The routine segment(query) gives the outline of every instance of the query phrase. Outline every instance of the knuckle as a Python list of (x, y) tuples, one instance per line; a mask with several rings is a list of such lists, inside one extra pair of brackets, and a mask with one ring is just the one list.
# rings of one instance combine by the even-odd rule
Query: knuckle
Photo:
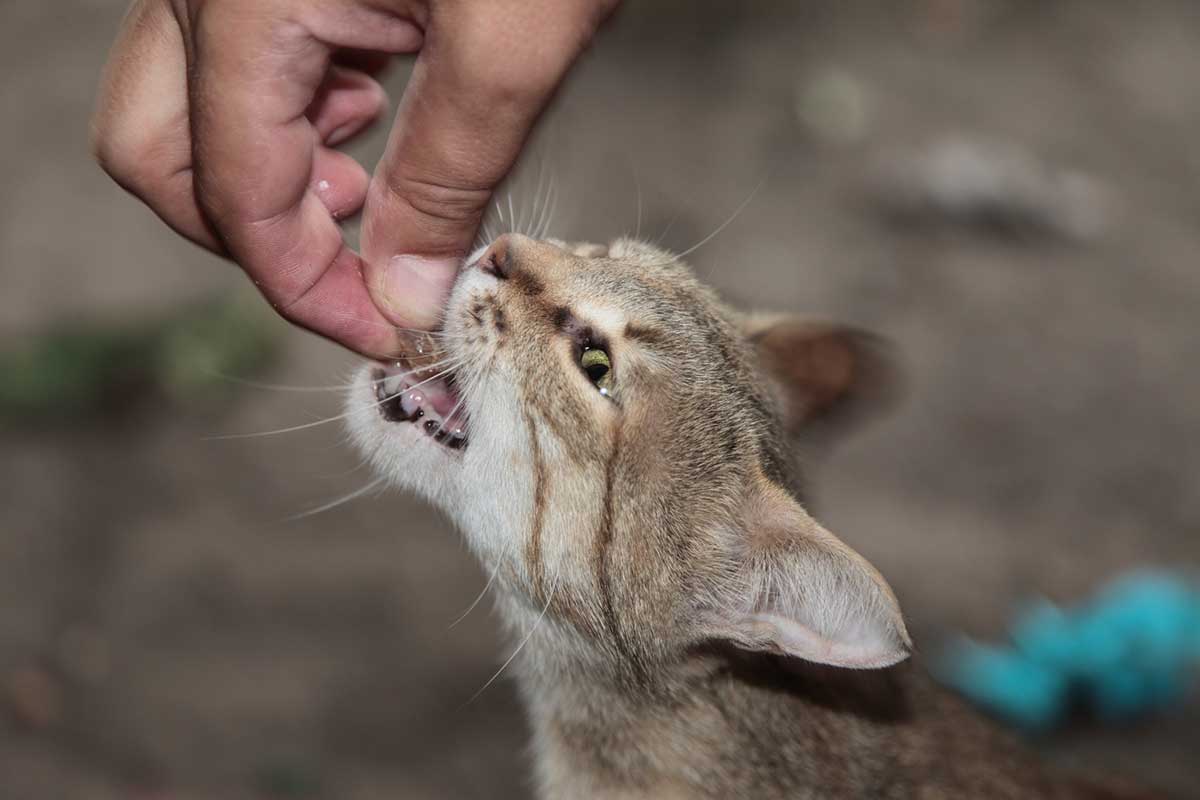
[(392, 177), (385, 184), (388, 191), (397, 199), (437, 226), (450, 230), (477, 221), (489, 200), (491, 192), (489, 187), (447, 184), (449, 183), (401, 175)]
[(153, 146), (147, 141), (114, 131), (107, 125), (98, 120), (93, 123), (90, 139), (91, 154), (102, 170), (118, 183), (132, 190), (143, 189), (154, 182), (156, 173), (152, 160)]
[[(557, 63), (551, 68), (546, 68), (541, 64), (522, 65), (514, 63), (514, 69), (493, 69), (482, 73), (481, 84), (497, 107), (511, 106), (517, 108), (540, 107), (545, 98), (555, 90), (566, 67)], [(564, 56), (557, 61), (566, 62), (568, 57)]]
[(99, 121), (94, 119), (89, 132), (89, 150), (94, 161), (96, 161), (103, 171), (115, 178), (117, 174), (123, 170), (125, 160), (121, 156), (119, 149), (115, 147), (109, 132)]
[(92, 157), (104, 172), (120, 185), (141, 197), (154, 193), (163, 185), (171, 182), (182, 173), (189, 172), (191, 167), (191, 154), (186, 131), (169, 124), (162, 126), (138, 124), (145, 121), (132, 118), (126, 121), (116, 119), (117, 115), (102, 109), (93, 116), (89, 132), (89, 146)]
[(118, 134), (113, 125), (112, 114), (107, 107), (101, 107), (91, 117), (89, 129), (89, 149), (93, 158), (105, 172), (116, 178), (116, 173), (126, 171), (132, 161), (130, 149), (124, 137)]

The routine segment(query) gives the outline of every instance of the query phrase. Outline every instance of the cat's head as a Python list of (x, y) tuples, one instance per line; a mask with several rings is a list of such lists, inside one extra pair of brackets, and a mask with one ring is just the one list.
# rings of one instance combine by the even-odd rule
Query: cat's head
[(443, 330), (392, 366), (368, 364), (350, 395), (352, 435), (376, 468), (398, 485), (421, 492), (453, 518), (501, 587), (510, 610), (577, 639), (589, 654), (636, 671), (715, 639), (831, 665), (882, 667), (906, 658), (910, 644), (892, 591), (874, 568), (811, 518), (789, 489), (795, 485), (789, 438), (817, 416), (849, 407), (879, 366), (865, 338), (851, 331), (796, 318), (744, 316), (725, 307), (673, 254), (624, 238), (605, 248), (505, 235), (465, 266), (446, 309)]

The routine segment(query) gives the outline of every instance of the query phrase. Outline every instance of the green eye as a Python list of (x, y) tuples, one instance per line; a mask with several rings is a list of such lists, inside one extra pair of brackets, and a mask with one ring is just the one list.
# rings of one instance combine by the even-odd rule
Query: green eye
[(580, 358), (580, 366), (590, 379), (602, 392), (606, 393), (611, 382), (611, 364), (608, 353), (600, 348), (590, 348), (583, 351)]

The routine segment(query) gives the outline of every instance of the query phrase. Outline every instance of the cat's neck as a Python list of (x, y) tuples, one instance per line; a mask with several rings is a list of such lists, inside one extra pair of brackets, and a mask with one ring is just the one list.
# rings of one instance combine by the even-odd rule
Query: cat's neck
[[(725, 758), (753, 758), (762, 741), (787, 741), (791, 751), (805, 750), (820, 741), (850, 740), (858, 716), (883, 724), (906, 720), (906, 668), (872, 673), (806, 667), (725, 649), (699, 648), (673, 663), (658, 663), (652, 671), (612, 661), (612, 655), (597, 651), (583, 637), (574, 642), (571, 630), (545, 622), (527, 641), (513, 667), (533, 730), (537, 769), (544, 797), (697, 797), (694, 780)], [(798, 690), (821, 685), (826, 694)], [(784, 717), (777, 712), (786, 706), (792, 711)]]
[[(1046, 777), (1020, 746), (933, 684), (921, 666), (907, 663), (883, 670), (844, 670), (721, 648), (699, 648), (643, 680), (637, 670), (599, 665), (595, 656), (577, 648), (564, 657), (562, 630), (531, 635), (514, 668), (534, 733), (534, 750), (542, 797), (562, 798), (803, 797), (842, 798), (876, 796), (890, 782), (927, 780), (926, 771), (938, 769), (949, 795), (959, 786), (1027, 787), (1033, 797), (1048, 786)], [(979, 760), (979, 752), (991, 753), (990, 760)]]
[[(675, 778), (675, 772), (688, 770), (686, 760), (706, 757), (698, 743), (690, 741), (679, 721), (690, 714), (683, 706), (693, 706), (699, 686), (670, 671), (649, 675), (628, 665), (618, 665), (583, 642), (563, 648), (564, 631), (534, 633), (513, 668), (533, 731), (535, 765), (541, 797), (618, 799), (650, 797), (670, 799), (696, 796), (693, 790)], [(666, 750), (676, 750), (675, 755), (664, 758)], [(719, 720), (709, 719), (707, 725), (716, 726)]]

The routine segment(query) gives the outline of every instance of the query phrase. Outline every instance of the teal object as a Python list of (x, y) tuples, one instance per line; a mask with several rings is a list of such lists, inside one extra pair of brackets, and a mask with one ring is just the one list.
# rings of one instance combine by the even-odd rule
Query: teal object
[(1011, 628), (1011, 644), (1001, 647), (964, 640), (945, 648), (933, 667), (939, 679), (993, 714), (1029, 730), (1046, 730), (1063, 721), (1070, 712), (1081, 707), (1104, 721), (1122, 720), (1173, 704), (1188, 693), (1200, 664), (1200, 583), (1169, 572), (1144, 571), (1121, 577), (1077, 609), (1064, 609), (1045, 601), (1036, 602), (1017, 618)]

